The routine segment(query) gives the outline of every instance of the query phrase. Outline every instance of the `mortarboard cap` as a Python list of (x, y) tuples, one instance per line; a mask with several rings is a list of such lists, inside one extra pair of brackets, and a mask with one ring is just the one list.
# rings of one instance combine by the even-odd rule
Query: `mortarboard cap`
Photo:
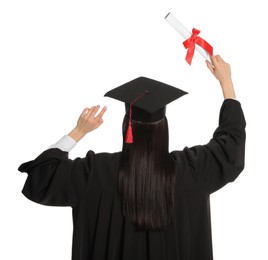
[(144, 122), (154, 122), (158, 121), (164, 117), (166, 109), (166, 105), (188, 93), (184, 91), (164, 83), (148, 78), (144, 77), (140, 77), (111, 90), (104, 95), (105, 96), (113, 98), (123, 102), (126, 104), (126, 111), (129, 116), (129, 123), (131, 127), (131, 119)]

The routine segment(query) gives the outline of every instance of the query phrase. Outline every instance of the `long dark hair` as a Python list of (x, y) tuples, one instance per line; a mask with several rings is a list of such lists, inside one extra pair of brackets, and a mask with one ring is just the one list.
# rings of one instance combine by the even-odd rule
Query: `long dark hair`
[(166, 117), (157, 122), (149, 123), (145, 123), (133, 120), (132, 123), (134, 140), (134, 144), (128, 144), (124, 142), (129, 118), (125, 116), (123, 124), (123, 146), (120, 163), (119, 176), (119, 194), (124, 215), (133, 222), (138, 230), (165, 230), (169, 222), (172, 220), (174, 208), (174, 202), (175, 176), (174, 163), (169, 154), (169, 144), (168, 125)]

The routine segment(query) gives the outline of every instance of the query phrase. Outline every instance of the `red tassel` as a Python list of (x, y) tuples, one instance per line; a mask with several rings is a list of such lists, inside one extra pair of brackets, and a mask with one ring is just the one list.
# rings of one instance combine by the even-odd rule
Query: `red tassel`
[(126, 143), (133, 143), (133, 139), (132, 128), (132, 123), (130, 120), (129, 123), (126, 135), (125, 142)]
[(129, 123), (126, 135), (125, 142), (125, 143), (132, 144), (133, 142), (132, 124), (132, 105), (139, 99), (146, 94), (150, 93), (146, 90), (144, 91), (130, 103), (129, 116)]

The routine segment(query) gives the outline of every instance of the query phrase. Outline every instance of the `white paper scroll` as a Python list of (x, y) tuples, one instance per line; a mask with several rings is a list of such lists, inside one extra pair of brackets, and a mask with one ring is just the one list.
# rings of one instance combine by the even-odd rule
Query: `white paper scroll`
[[(168, 13), (165, 17), (166, 21), (178, 32), (186, 39), (187, 39), (193, 34), (185, 28), (183, 24), (182, 24), (170, 13)], [(210, 56), (207, 51), (203, 49), (203, 48), (196, 44), (195, 48), (203, 57), (211, 63)]]

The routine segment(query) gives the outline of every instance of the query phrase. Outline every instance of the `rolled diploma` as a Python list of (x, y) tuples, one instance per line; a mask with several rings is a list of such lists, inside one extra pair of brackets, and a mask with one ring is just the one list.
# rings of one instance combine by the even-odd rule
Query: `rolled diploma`
[[(184, 25), (179, 22), (171, 13), (168, 13), (165, 17), (165, 18), (170, 25), (186, 39), (187, 39), (191, 37), (192, 33), (187, 30), (184, 26)], [(203, 48), (196, 44), (196, 50), (207, 60), (211, 63), (210, 56), (207, 51), (203, 49)]]

